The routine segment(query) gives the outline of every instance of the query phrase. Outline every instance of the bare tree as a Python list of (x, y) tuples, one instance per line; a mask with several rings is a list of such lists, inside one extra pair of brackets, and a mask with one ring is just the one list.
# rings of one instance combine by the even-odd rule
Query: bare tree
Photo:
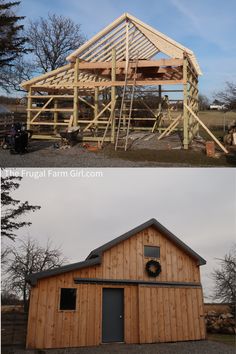
[(18, 92), (25, 92), (25, 90), (20, 87), (20, 84), (24, 81), (30, 80), (36, 71), (36, 66), (31, 63), (26, 61), (24, 57), (23, 56), (18, 58), (13, 62), (11, 66), (7, 66), (2, 69), (0, 79), (0, 84), (1, 88), (5, 90), (7, 93)]
[(72, 51), (78, 48), (84, 41), (84, 36), (82, 35), (80, 25), (76, 24), (69, 18), (49, 13), (47, 18), (40, 17), (40, 19), (35, 21), (31, 21), (28, 29), (26, 32), (30, 46), (35, 57), (37, 65), (42, 69), (42, 72), (47, 72), (55, 69), (65, 64), (66, 56)]
[(230, 82), (226, 82), (226, 88), (223, 90), (217, 93), (215, 96), (219, 101), (226, 105), (227, 108), (232, 110), (236, 109), (236, 83)]
[(224, 256), (224, 259), (219, 259), (220, 264), (219, 268), (214, 270), (212, 274), (213, 279), (215, 283), (214, 292), (214, 299), (231, 304), (232, 310), (235, 313), (236, 295), (236, 245), (234, 245), (229, 253)]
[(23, 298), (24, 308), (27, 312), (28, 305), (29, 293), (30, 287), (27, 281), (28, 276), (34, 273), (62, 266), (66, 259), (62, 257), (62, 253), (60, 249), (53, 247), (49, 240), (45, 248), (40, 246), (37, 241), (29, 237), (26, 241), (22, 240), (18, 243), (17, 247), (12, 248), (10, 257), (11, 259), (6, 273), (8, 282), (10, 285), (10, 289), (12, 293), (17, 295)]
[(200, 94), (199, 95), (199, 110), (202, 111), (209, 109), (210, 104), (209, 101), (208, 97), (204, 95)]

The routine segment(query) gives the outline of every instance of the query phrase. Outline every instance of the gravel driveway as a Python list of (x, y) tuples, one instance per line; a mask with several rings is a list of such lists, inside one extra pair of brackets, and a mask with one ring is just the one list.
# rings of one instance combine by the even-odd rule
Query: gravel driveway
[(136, 354), (235, 354), (235, 348), (221, 343), (209, 341), (198, 341), (194, 342), (169, 343), (157, 344), (130, 345), (120, 344), (114, 344), (102, 345), (98, 347), (93, 347), (74, 349), (62, 349), (40, 350), (6, 349), (2, 349), (2, 354), (111, 354), (116, 353), (127, 354), (131, 353)]

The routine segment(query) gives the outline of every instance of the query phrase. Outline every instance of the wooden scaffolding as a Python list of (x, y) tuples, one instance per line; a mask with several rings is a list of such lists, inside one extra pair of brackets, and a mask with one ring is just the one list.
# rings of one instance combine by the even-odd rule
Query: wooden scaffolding
[[(107, 141), (115, 143), (121, 124), (125, 135), (132, 129), (152, 131), (157, 130), (164, 136), (175, 130), (183, 130), (183, 147), (187, 150), (192, 140), (198, 133), (199, 122), (194, 117), (198, 112), (198, 77), (201, 71), (193, 52), (175, 41), (129, 14), (125, 13), (67, 57), (69, 64), (28, 81), (22, 83), (22, 87), (28, 91), (28, 99), (27, 116), (28, 128), (34, 131), (33, 137), (47, 139), (58, 137), (61, 130), (66, 129), (80, 128), (82, 140), (103, 142)], [(178, 111), (169, 122), (163, 125), (163, 112), (167, 95), (172, 99), (168, 101), (178, 103)], [(144, 117), (133, 114), (135, 103), (141, 98), (143, 108), (151, 114)], [(151, 92), (156, 102), (156, 110), (145, 101), (145, 92)], [(172, 103), (167, 109), (174, 108)]]

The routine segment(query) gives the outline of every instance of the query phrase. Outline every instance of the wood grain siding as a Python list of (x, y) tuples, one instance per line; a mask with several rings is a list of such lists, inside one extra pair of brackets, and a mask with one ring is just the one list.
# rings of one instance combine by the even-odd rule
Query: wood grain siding
[[(49, 279), (40, 281), (38, 286), (32, 289), (32, 295), (30, 301), (30, 308), (34, 309), (29, 318), (27, 341), (27, 348), (53, 348), (74, 347), (99, 345), (101, 341), (102, 307), (102, 289), (104, 286), (98, 285), (82, 284), (75, 286), (73, 282), (69, 283), (64, 281), (62, 286), (77, 287), (76, 311), (60, 311), (58, 308), (59, 293), (60, 289), (56, 285), (59, 276)], [(139, 343), (139, 331), (138, 290), (138, 286), (127, 286), (124, 293), (125, 315), (125, 343)], [(57, 299), (54, 297), (49, 300), (49, 295), (52, 295), (52, 287), (54, 295), (57, 293)], [(35, 309), (38, 313), (38, 316), (35, 315)], [(48, 295), (46, 289), (50, 289)], [(55, 305), (52, 307), (53, 300)], [(37, 298), (41, 298), (40, 302)]]
[[(32, 289), (32, 295), (30, 301), (30, 308), (36, 309), (38, 313), (37, 320), (34, 313), (29, 317), (27, 344), (27, 348), (54, 348), (73, 347), (99, 345), (101, 341), (101, 286), (84, 284), (76, 286), (77, 290), (76, 311), (61, 311), (57, 308), (60, 288), (56, 284), (58, 279), (51, 278), (46, 281), (41, 280), (39, 285)], [(53, 293), (57, 295), (57, 299), (54, 297), (50, 299), (51, 292), (44, 296), (45, 292), (45, 287), (50, 283), (50, 289), (54, 288)], [(73, 283), (65, 282), (62, 286), (75, 287)], [(54, 307), (50, 306), (54, 300)], [(38, 296), (41, 300), (37, 301)]]
[[(35, 287), (31, 289), (27, 339), (27, 348), (55, 348), (89, 346), (99, 345), (102, 340), (102, 288), (107, 287), (113, 287), (124, 288), (124, 301), (125, 343), (147, 343), (205, 339), (205, 327), (203, 315), (203, 300), (201, 288), (172, 286), (131, 285), (75, 284), (74, 279), (78, 278), (136, 280), (164, 282), (181, 282), (200, 283), (199, 267), (196, 260), (185, 253), (182, 249), (175, 245), (153, 227), (150, 227), (104, 252), (101, 264), (40, 279)], [(157, 278), (150, 278), (145, 271), (145, 265), (149, 258), (144, 257), (144, 245), (160, 247), (160, 260), (162, 271)], [(65, 287), (77, 289), (76, 307), (75, 311), (59, 311), (60, 289)]]
[(202, 310), (202, 301), (200, 306), (196, 299), (201, 299), (201, 289), (195, 288), (190, 289), (163, 287), (162, 288), (145, 286), (139, 286), (139, 331), (140, 343), (171, 342), (190, 340), (196, 340), (205, 339), (205, 327)]
[(120, 244), (104, 252), (103, 257), (102, 271), (101, 278), (114, 279), (127, 279), (150, 280), (150, 277), (146, 274), (145, 265), (150, 258), (144, 257), (144, 246), (147, 245), (160, 247), (160, 261), (162, 268), (161, 274), (152, 281), (168, 281), (191, 282), (200, 282), (199, 268), (197, 264), (197, 261), (190, 257), (181, 249), (168, 240), (165, 236), (161, 235), (156, 229), (149, 227), (149, 228), (135, 235), (129, 239), (124, 241)]
[[(141, 285), (139, 286), (124, 286), (125, 329), (125, 343), (147, 343), (180, 341), (205, 339), (205, 326), (203, 312), (202, 292), (201, 288), (188, 288), (154, 287)], [(52, 289), (57, 282), (55, 278), (51, 278), (46, 281), (41, 279), (39, 287), (33, 288), (30, 305), (34, 310), (29, 318), (28, 334), (27, 339), (27, 348), (55, 348), (89, 346), (98, 345), (101, 343), (102, 305), (102, 288), (111, 286), (106, 286), (91, 284), (82, 284), (76, 285), (77, 291), (76, 311), (60, 311), (57, 306), (51, 307), (54, 299), (49, 299), (49, 292), (45, 297), (45, 288)], [(59, 295), (59, 288), (55, 289), (51, 293)], [(67, 286), (74, 286), (73, 281), (71, 284), (67, 283)], [(39, 297), (43, 300), (38, 301)], [(34, 315), (37, 311), (38, 316)]]

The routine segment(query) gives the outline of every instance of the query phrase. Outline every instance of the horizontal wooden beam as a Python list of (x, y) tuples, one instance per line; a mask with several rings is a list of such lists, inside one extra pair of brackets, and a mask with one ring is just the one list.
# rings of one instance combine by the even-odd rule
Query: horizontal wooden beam
[[(118, 86), (116, 87), (123, 86), (132, 86), (134, 85), (134, 81), (128, 81), (127, 83), (124, 81), (111, 81), (107, 82), (78, 82), (75, 86), (82, 87), (113, 87)], [(139, 86), (168, 85), (183, 84), (183, 80), (138, 80), (135, 82), (135, 86)]]
[[(31, 139), (40, 140), (60, 140), (61, 138), (61, 137), (57, 135), (39, 134), (33, 134), (31, 138)], [(89, 136), (87, 137), (85, 136), (81, 138), (82, 141), (86, 141), (101, 142), (102, 137), (93, 137)], [(110, 142), (112, 140), (108, 137), (105, 137), (104, 141)]]
[(52, 126), (68, 126), (68, 123), (60, 122), (54, 123), (56, 122), (49, 122), (41, 121), (43, 122), (37, 121), (33, 121), (28, 124), (33, 125), (39, 125), (50, 126), (54, 125)]
[(40, 140), (58, 140), (62, 138), (60, 136), (44, 134), (33, 134), (31, 137), (31, 139)]
[[(170, 75), (177, 74), (181, 76), (182, 76), (182, 68), (181, 67), (177, 67), (181, 69), (181, 70), (176, 70), (176, 68), (165, 67), (161, 67), (157, 66), (159, 67), (149, 67), (147, 72), (146, 68), (147, 70), (146, 66), (142, 71), (140, 70), (139, 69), (138, 75), (144, 75), (148, 72), (150, 77), (154, 77), (154, 75), (159, 74), (168, 74)], [(125, 75), (125, 68), (116, 68), (116, 75)], [(110, 76), (110, 69), (101, 69), (100, 75)], [(129, 66), (127, 73), (129, 75), (133, 74), (135, 72), (135, 68), (134, 67), (132, 68)], [(152, 68), (151, 70), (150, 72), (150, 68)]]
[[(102, 88), (108, 87), (112, 87), (117, 86), (117, 87), (121, 86), (121, 87), (126, 85), (125, 81), (113, 81), (115, 82), (110, 81), (98, 82), (92, 81), (89, 81), (85, 82), (79, 82), (75, 85), (78, 87), (85, 88), (104, 87)], [(146, 86), (167, 85), (179, 85), (184, 83), (186, 81), (182, 80), (137, 80), (135, 86)], [(73, 89), (74, 85), (67, 85), (63, 84), (63, 86), (57, 85), (50, 86), (46, 87), (49, 88), (54, 89), (54, 90), (63, 88), (68, 90)], [(34, 89), (42, 89), (45, 87), (35, 85), (31, 87)], [(131, 87), (134, 83), (134, 81), (130, 81), (126, 84)]]
[(98, 279), (92, 278), (75, 278), (74, 281), (75, 284), (80, 284), (84, 283), (91, 284), (120, 284), (129, 285), (140, 285), (161, 286), (182, 287), (188, 287), (201, 288), (201, 283), (195, 282), (165, 282), (137, 280), (116, 279), (102, 279), (96, 278)]
[(25, 109), (28, 111), (43, 112), (70, 112), (74, 110), (70, 108), (71, 109), (67, 108), (69, 109), (61, 108), (49, 108), (51, 109), (47, 108), (43, 109), (37, 108), (33, 108), (29, 109)]
[(74, 96), (72, 95), (28, 95), (27, 97), (35, 99), (43, 99), (52, 98), (50, 97), (55, 98), (61, 98), (66, 99), (68, 98), (73, 99)]
[[(169, 66), (182, 66), (183, 64), (183, 59), (160, 59), (158, 60), (139, 60), (138, 63), (138, 67), (150, 67)], [(81, 62), (80, 64), (80, 68), (81, 70), (85, 69), (89, 70), (90, 69), (111, 69), (112, 67), (112, 63), (110, 62)], [(125, 68), (127, 62), (123, 61), (119, 62), (120, 61), (116, 62), (116, 68)], [(130, 62), (129, 65), (130, 68), (134, 67), (135, 69), (136, 63), (134, 62)]]

